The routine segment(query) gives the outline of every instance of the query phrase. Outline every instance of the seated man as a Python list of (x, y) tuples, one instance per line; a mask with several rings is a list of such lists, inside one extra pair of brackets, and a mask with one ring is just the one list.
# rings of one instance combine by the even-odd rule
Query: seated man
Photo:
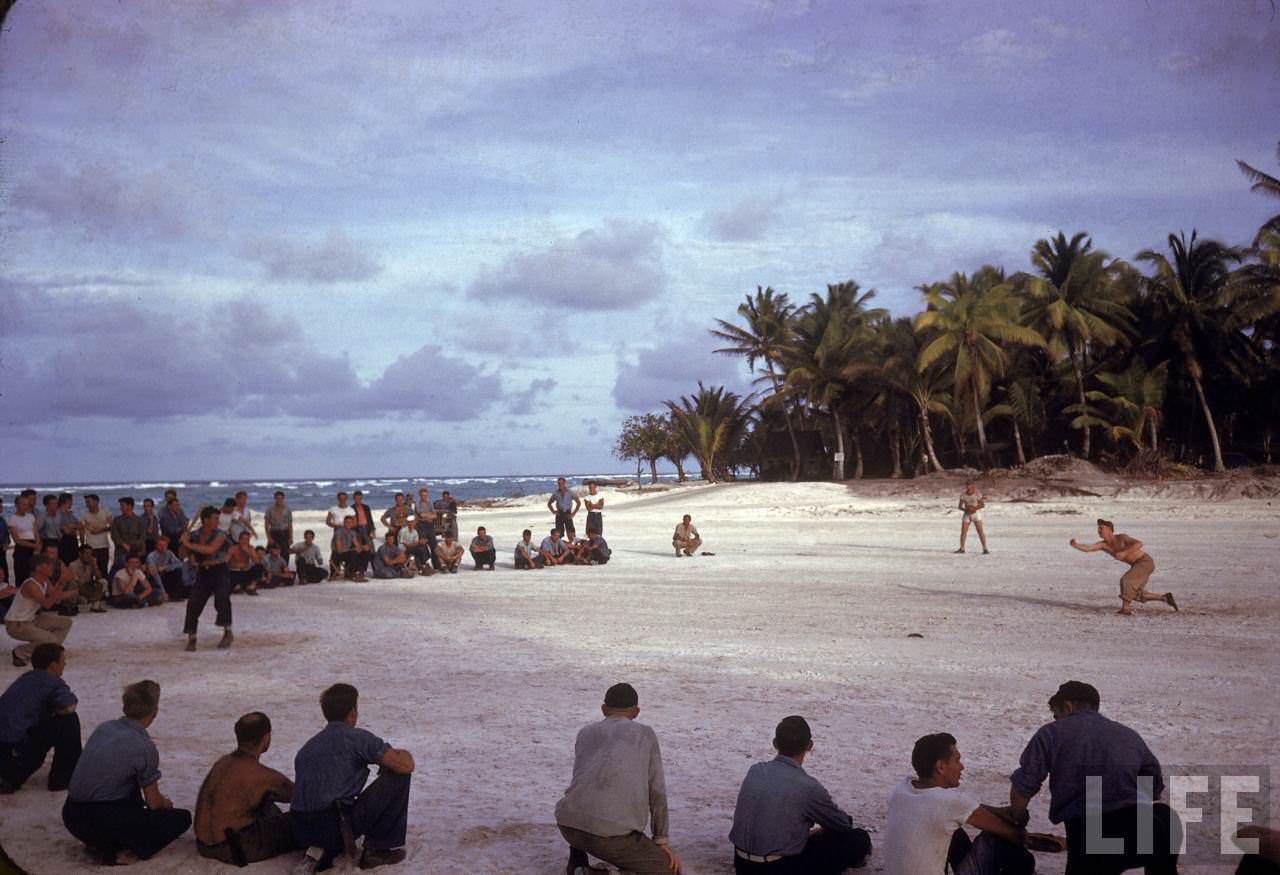
[(597, 531), (589, 529), (586, 541), (586, 558), (589, 564), (596, 565), (602, 565), (607, 563), (611, 557), (611, 550), (602, 535)]
[(429, 575), (431, 571), (430, 558), (427, 551), (427, 547), (419, 535), (415, 525), (409, 524), (401, 527), (396, 534), (397, 543), (403, 548), (408, 558), (405, 568), (411, 573), (405, 576), (411, 577), (418, 573)]
[(552, 528), (547, 538), (544, 538), (539, 547), (539, 553), (543, 560), (544, 567), (551, 567), (567, 564), (572, 564), (573, 556), (567, 545), (563, 540), (559, 529)]
[[(730, 839), (735, 849), (734, 865), (736, 874), (765, 873), (772, 875), (839, 875), (847, 868), (861, 868), (872, 850), (869, 833), (852, 825), (851, 817), (835, 804), (823, 785), (804, 771), (803, 762), (813, 746), (810, 728), (803, 717), (792, 715), (783, 719), (776, 728), (773, 745), (779, 754), (771, 761), (755, 763), (748, 771), (737, 798)], [(814, 824), (823, 828), (812, 833)], [(922, 871), (913, 875), (931, 875)]]
[[(944, 732), (921, 737), (915, 744), (910, 760), (916, 776), (904, 778), (892, 791), (889, 802), (883, 855), (888, 875), (943, 875), (949, 864), (952, 875), (1031, 875), (1035, 870), (1035, 859), (1024, 846), (1026, 831), (1014, 825), (1000, 809), (979, 804), (977, 800), (959, 789), (963, 764), (953, 736)], [(967, 824), (982, 831), (972, 842), (962, 827)]]
[(64, 563), (59, 557), (59, 545), (55, 542), (43, 543), (40, 553), (50, 559), (51, 564), (50, 581), (57, 584), (62, 592), (62, 599), (55, 608), (59, 615), (73, 617), (78, 615), (78, 591), (77, 580), (68, 563)]
[(296, 573), (299, 583), (304, 584), (318, 583), (326, 579), (328, 575), (323, 556), (319, 548), (315, 543), (315, 532), (311, 530), (304, 530), (304, 541), (291, 546), (290, 552), (295, 555)]
[(70, 833), (85, 844), (105, 864), (115, 864), (117, 854), (125, 848), (141, 859), (149, 859), (185, 832), (191, 825), (191, 812), (177, 808), (159, 791), (158, 751), (146, 730), (158, 715), (160, 688), (154, 681), (146, 680), (127, 686), (122, 697), (123, 717), (100, 724), (92, 733), (71, 778), (68, 796), (62, 810), (62, 820)]
[[(681, 872), (681, 861), (668, 842), (668, 808), (662, 760), (656, 732), (650, 727), (635, 720), (639, 713), (638, 694), (630, 684), (618, 683), (607, 689), (601, 711), (604, 719), (587, 725), (577, 733), (571, 783), (555, 807), (555, 820), (570, 849), (567, 871), (576, 875), (576, 869), (589, 865), (588, 853), (633, 875), (664, 875)], [(652, 826), (652, 839), (643, 835), (647, 823)]]
[(682, 519), (682, 523), (676, 527), (673, 536), (673, 545), (676, 557), (693, 556), (702, 543), (698, 530), (693, 526), (690, 515), (686, 514)]
[(522, 533), (522, 540), (517, 543), (514, 552), (514, 567), (519, 570), (541, 568), (544, 564), (544, 560), (539, 550), (531, 542), (531, 530), (525, 529)]
[(1237, 845), (1242, 840), (1250, 842), (1247, 848), (1250, 852), (1256, 849), (1256, 853), (1246, 853), (1237, 868), (1235, 875), (1280, 875), (1280, 830), (1254, 825), (1240, 827), (1236, 834)]
[(117, 571), (112, 580), (111, 593), (107, 601), (111, 607), (124, 609), (139, 608), (160, 604), (163, 600), (163, 592), (152, 587), (141, 567), (141, 559), (136, 555), (130, 555), (127, 559), (124, 567)]
[(145, 570), (151, 579), (156, 590), (166, 593), (169, 601), (180, 601), (186, 598), (186, 586), (182, 562), (170, 548), (170, 542), (167, 536), (161, 535), (156, 541), (155, 549), (146, 557)]
[(260, 758), (271, 746), (271, 722), (262, 712), (252, 712), (241, 717), (234, 726), (237, 749), (216, 761), (201, 785), (196, 802), (194, 825), (198, 851), (201, 856), (240, 866), (274, 857), (298, 847), (293, 837), (290, 819), (275, 803), (291, 801), (294, 784), (286, 776), (260, 763)]
[(446, 531), (436, 550), (436, 558), (440, 562), (442, 570), (451, 573), (457, 573), (460, 561), (464, 554), (463, 547), (455, 542), (454, 535), (450, 532)]
[(489, 571), (493, 571), (496, 559), (496, 547), (493, 538), (487, 534), (486, 528), (482, 526), (477, 528), (477, 534), (472, 540), (470, 546), (470, 553), (474, 562), (475, 570), (479, 570), (487, 565)]
[(31, 660), (32, 670), (20, 675), (0, 697), (0, 794), (14, 793), (41, 767), (49, 750), (53, 748), (53, 758), (47, 782), (48, 790), (57, 792), (66, 789), (81, 754), (81, 727), (76, 711), (77, 699), (62, 677), (66, 666), (66, 651), (60, 644), (44, 643), (34, 649)]
[(227, 552), (226, 559), (231, 589), (233, 593), (239, 590), (248, 595), (254, 596), (258, 595), (257, 587), (265, 573), (265, 568), (256, 564), (256, 555), (251, 545), (251, 534), (242, 527), (236, 540)]
[(283, 586), (292, 586), (295, 581), (295, 573), (289, 569), (287, 557), (282, 554), (281, 545), (277, 542), (272, 542), (268, 553), (262, 557), (262, 563), (265, 570), (265, 585), (268, 589)]
[(409, 567), (409, 555), (397, 542), (395, 534), (389, 531), (384, 535), (384, 544), (379, 547), (372, 560), (373, 576), (378, 579), (388, 579), (412, 577), (413, 573)]
[(89, 606), (90, 612), (101, 613), (105, 612), (106, 585), (99, 567), (92, 547), (86, 545), (79, 548), (79, 558), (70, 563), (68, 567), (76, 582), (79, 603)]
[(578, 538), (574, 535), (570, 534), (565, 539), (567, 547), (571, 555), (569, 564), (580, 564), (585, 565), (588, 561), (588, 544), (585, 538)]
[(342, 569), (345, 579), (360, 582), (368, 580), (364, 573), (368, 566), (370, 555), (357, 533), (354, 514), (343, 518), (341, 527), (335, 529), (333, 560), (335, 567)]
[[(368, 731), (356, 728), (358, 717), (358, 691), (352, 685), (338, 683), (325, 690), (319, 700), (327, 726), (304, 744), (295, 757), (295, 784), (290, 815), (298, 845), (308, 847), (308, 855), (318, 860), (317, 869), (326, 867), (345, 848), (339, 809), (346, 811), (353, 838), (366, 837), (359, 864), (362, 869), (403, 861), (413, 757), (406, 751), (397, 749)], [(370, 765), (381, 766), (379, 777), (366, 787)]]
[[(54, 610), (65, 598), (60, 583), (51, 581), (52, 560), (43, 555), (37, 555), (32, 562), (30, 576), (18, 586), (4, 620), (6, 631), (11, 638), (25, 643), (12, 650), (12, 661), (16, 667), (26, 666), (36, 645), (48, 642), (62, 644), (74, 623), (71, 617), (59, 616)], [(75, 592), (65, 594), (75, 598)]]

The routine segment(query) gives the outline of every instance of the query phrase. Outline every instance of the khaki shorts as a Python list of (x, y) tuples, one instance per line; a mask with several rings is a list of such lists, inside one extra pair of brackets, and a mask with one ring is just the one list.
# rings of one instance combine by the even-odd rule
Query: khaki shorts
[(1136, 600), (1144, 591), (1149, 578), (1155, 569), (1154, 562), (1150, 556), (1145, 555), (1135, 562), (1120, 580), (1120, 595), (1122, 599), (1130, 601)]

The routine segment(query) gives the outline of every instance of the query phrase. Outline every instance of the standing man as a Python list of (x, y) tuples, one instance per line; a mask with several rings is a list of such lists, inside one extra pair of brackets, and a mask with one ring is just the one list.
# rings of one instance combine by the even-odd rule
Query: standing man
[(376, 524), (374, 520), (372, 509), (364, 503), (363, 492), (357, 489), (353, 494), (353, 500), (352, 511), (356, 521), (355, 526), (358, 533), (362, 533), (365, 540), (371, 549), (376, 537)]
[(251, 539), (258, 539), (258, 534), (254, 525), (252, 511), (247, 506), (247, 491), (236, 491), (234, 498), (234, 505), (230, 510), (230, 521), (227, 531), (232, 543), (238, 543), (243, 532), (249, 532)]
[(587, 522), (586, 527), (589, 532), (593, 530), (598, 533), (603, 534), (603, 512), (605, 501), (604, 495), (598, 495), (598, 485), (595, 480), (588, 480), (587, 485), (589, 490), (584, 502), (587, 510)]
[[(15, 511), (6, 518), (7, 527), (14, 544), (13, 555), (14, 584), (20, 586), (30, 576), (34, 557), (40, 550), (41, 546), (36, 518), (31, 508), (32, 497), (24, 493), (15, 498)], [(106, 568), (104, 563), (102, 570), (105, 576)]]
[(233, 640), (229, 574), (227, 566), (228, 539), (223, 531), (218, 528), (219, 514), (216, 508), (209, 506), (200, 511), (200, 527), (192, 532), (184, 533), (182, 543), (198, 566), (196, 579), (187, 603), (183, 633), (187, 635), (186, 652), (196, 651), (199, 618), (211, 595), (214, 600), (216, 625), (223, 628), (223, 635), (217, 646), (221, 649), (229, 648)]
[(144, 498), (143, 503), (143, 512), (141, 518), (144, 526), (145, 554), (149, 554), (154, 550), (158, 540), (161, 535), (158, 517), (155, 511), (155, 502), (150, 498)]
[(437, 514), (429, 498), (429, 490), (424, 486), (418, 490), (419, 497), (414, 512), (415, 525), (420, 539), (426, 544), (431, 566), (435, 570), (440, 570), (439, 561), (436, 557), (437, 542), (436, 537), (436, 530)]
[(127, 496), (119, 499), (118, 503), (121, 514), (112, 520), (110, 533), (115, 549), (115, 563), (122, 564), (123, 558), (134, 552), (143, 557), (147, 553), (145, 541), (146, 535), (146, 525), (142, 518), (135, 513), (135, 500)]
[(557, 479), (557, 488), (550, 496), (547, 503), (547, 509), (555, 515), (555, 528), (560, 531), (562, 535), (567, 534), (573, 537), (577, 536), (573, 518), (581, 506), (581, 502), (577, 495), (568, 489), (565, 478), (561, 477)]
[(676, 557), (693, 556), (702, 543), (698, 530), (692, 523), (691, 516), (686, 513), (682, 518), (682, 522), (675, 528), (673, 536), (673, 545)]
[(1025, 748), (1018, 769), (1011, 775), (1011, 820), (1021, 826), (1028, 822), (1027, 806), (1048, 778), (1050, 790), (1049, 821), (1065, 824), (1067, 839), (1067, 875), (1110, 875), (1143, 866), (1148, 875), (1174, 875), (1177, 871), (1177, 849), (1181, 844), (1181, 826), (1169, 806), (1155, 801), (1163, 791), (1162, 766), (1136, 731), (1099, 714), (1100, 697), (1097, 689), (1086, 683), (1068, 680), (1048, 701), (1054, 720), (1039, 729)]
[(447, 489), (441, 492), (441, 498), (436, 500), (432, 506), (437, 515), (436, 524), (436, 530), (438, 534), (449, 533), (456, 542), (458, 535), (458, 525), (457, 521), (458, 505)]
[(338, 530), (344, 528), (344, 519), (349, 516), (353, 516), (354, 512), (348, 505), (348, 497), (346, 492), (338, 492), (336, 496), (336, 504), (328, 509), (325, 522), (332, 532), (331, 542), (330, 565), (329, 576), (335, 578), (341, 573), (341, 569), (334, 558), (338, 552), (336, 544)]
[(279, 545), (282, 556), (287, 560), (290, 554), (290, 548), (293, 543), (293, 525), (292, 512), (285, 502), (285, 493), (281, 491), (275, 491), (272, 504), (264, 513), (264, 525), (267, 531), (268, 539), (268, 545)]
[(1117, 560), (1129, 564), (1130, 568), (1120, 579), (1120, 597), (1123, 607), (1116, 613), (1127, 616), (1132, 614), (1131, 602), (1162, 601), (1178, 612), (1178, 607), (1172, 593), (1147, 593), (1145, 587), (1155, 568), (1153, 559), (1144, 551), (1142, 542), (1128, 535), (1115, 532), (1113, 522), (1103, 519), (1097, 519), (1097, 531), (1101, 540), (1092, 544), (1082, 544), (1071, 538), (1070, 546), (1083, 552), (1105, 552)]
[[(668, 809), (662, 760), (656, 733), (648, 726), (635, 721), (640, 711), (637, 691), (628, 683), (618, 683), (607, 689), (601, 709), (603, 719), (582, 728), (576, 736), (572, 781), (555, 808), (555, 820), (570, 849), (567, 872), (577, 875), (577, 867), (588, 867), (588, 853), (634, 875), (663, 875), (681, 872), (681, 860), (668, 841)], [(651, 825), (652, 839), (643, 835), (646, 824)]]
[(291, 801), (295, 784), (283, 774), (262, 764), (259, 759), (271, 746), (271, 722), (263, 712), (252, 712), (242, 716), (234, 725), (237, 749), (216, 761), (205, 778), (198, 793), (194, 821), (198, 853), (204, 857), (239, 866), (271, 858), (299, 847), (293, 837), (290, 819), (275, 803)]
[(118, 851), (126, 848), (141, 859), (149, 859), (185, 832), (191, 825), (191, 812), (176, 808), (159, 790), (158, 752), (147, 730), (158, 714), (160, 687), (155, 681), (146, 680), (127, 686), (122, 697), (123, 717), (100, 724), (92, 733), (71, 778), (68, 796), (61, 813), (64, 824), (70, 833), (85, 844), (106, 865), (115, 865)]
[(181, 542), (182, 537), (187, 531), (189, 527), (189, 521), (176, 494), (166, 493), (164, 508), (159, 512), (158, 517), (161, 534), (169, 539), (169, 544), (176, 548)]
[(971, 482), (966, 485), (965, 491), (960, 497), (958, 507), (963, 513), (959, 547), (954, 553), (961, 554), (965, 553), (966, 538), (970, 524), (974, 526), (981, 542), (983, 554), (989, 554), (983, 526), (982, 510), (985, 506), (985, 498), (977, 492), (976, 483)]
[(13, 794), (41, 767), (49, 750), (54, 749), (47, 785), (50, 792), (65, 790), (81, 754), (81, 729), (76, 710), (78, 700), (63, 679), (66, 663), (66, 650), (58, 643), (43, 643), (34, 648), (31, 659), (32, 670), (19, 676), (0, 697), (0, 794)]
[[(295, 758), (295, 779), (291, 813), (295, 839), (320, 864), (315, 868), (327, 868), (335, 855), (345, 849), (338, 807), (346, 808), (353, 838), (366, 837), (359, 863), (361, 870), (404, 861), (410, 781), (415, 764), (410, 752), (395, 748), (371, 732), (358, 728), (358, 690), (353, 686), (341, 682), (326, 689), (319, 699), (326, 726), (302, 746)], [(379, 777), (366, 787), (370, 765), (380, 765)]]
[(38, 644), (45, 643), (63, 644), (73, 624), (72, 618), (58, 614), (53, 611), (70, 593), (64, 593), (60, 581), (50, 581), (54, 560), (48, 556), (39, 555), (33, 561), (29, 577), (19, 585), (4, 620), (7, 633), (13, 639), (26, 642), (12, 650), (12, 662), (17, 667), (24, 667)]
[(488, 569), (493, 572), (496, 560), (496, 546), (493, 538), (488, 535), (485, 526), (477, 528), (477, 533), (470, 543), (470, 553), (473, 559), (475, 570), (480, 570), (487, 565)]
[(58, 548), (58, 555), (61, 559), (62, 522), (58, 504), (58, 496), (53, 494), (48, 494), (43, 497), (43, 510), (35, 514), (37, 530), (41, 544), (41, 551), (46, 546), (51, 544)]
[[(1024, 846), (1026, 831), (1009, 820), (1008, 810), (980, 804), (977, 799), (959, 789), (963, 767), (955, 738), (946, 732), (924, 736), (916, 742), (910, 759), (916, 776), (904, 778), (890, 794), (883, 854), (888, 875), (943, 875), (950, 863), (952, 875), (1031, 875), (1035, 870), (1035, 859)], [(963, 828), (967, 824), (982, 831), (972, 842)]]
[(100, 507), (99, 495), (87, 494), (84, 498), (86, 511), (81, 518), (84, 534), (84, 543), (92, 548), (102, 576), (107, 577), (110, 566), (110, 536), (113, 522), (111, 514)]
[(79, 557), (80, 539), (82, 528), (73, 510), (74, 497), (69, 493), (63, 492), (58, 495), (58, 509), (61, 526), (61, 536), (59, 540), (59, 556), (65, 564), (76, 561)]
[[(839, 875), (847, 868), (861, 868), (872, 850), (868, 832), (852, 825), (851, 817), (834, 802), (823, 785), (804, 771), (802, 762), (813, 749), (811, 730), (803, 716), (785, 716), (776, 727), (773, 745), (778, 753), (774, 760), (756, 763), (748, 771), (738, 794), (730, 837), (735, 849), (734, 865), (736, 874), (765, 873), (772, 875)], [(823, 828), (813, 833), (815, 824)]]

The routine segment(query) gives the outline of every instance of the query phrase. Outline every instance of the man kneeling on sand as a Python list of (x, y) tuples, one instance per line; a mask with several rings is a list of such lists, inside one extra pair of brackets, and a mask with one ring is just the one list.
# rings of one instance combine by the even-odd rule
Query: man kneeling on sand
[(234, 726), (238, 749), (216, 761), (204, 780), (198, 793), (194, 821), (198, 852), (202, 856), (239, 866), (271, 858), (299, 847), (293, 837), (289, 817), (274, 803), (291, 801), (294, 783), (281, 773), (261, 764), (259, 758), (270, 748), (272, 727), (266, 713), (252, 712), (241, 717)]
[(690, 515), (686, 514), (682, 519), (682, 523), (676, 527), (673, 536), (673, 545), (676, 557), (693, 556), (702, 543), (698, 530), (693, 526)]

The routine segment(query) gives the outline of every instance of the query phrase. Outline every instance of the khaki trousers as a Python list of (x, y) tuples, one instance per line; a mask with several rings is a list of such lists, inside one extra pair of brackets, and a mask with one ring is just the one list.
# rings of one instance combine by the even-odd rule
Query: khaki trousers
[(21, 645), (14, 650), (15, 655), (21, 659), (29, 661), (36, 645), (43, 643), (63, 643), (72, 626), (72, 618), (45, 612), (37, 614), (33, 621), (22, 622), (6, 621), (5, 628), (11, 638), (29, 643)]

